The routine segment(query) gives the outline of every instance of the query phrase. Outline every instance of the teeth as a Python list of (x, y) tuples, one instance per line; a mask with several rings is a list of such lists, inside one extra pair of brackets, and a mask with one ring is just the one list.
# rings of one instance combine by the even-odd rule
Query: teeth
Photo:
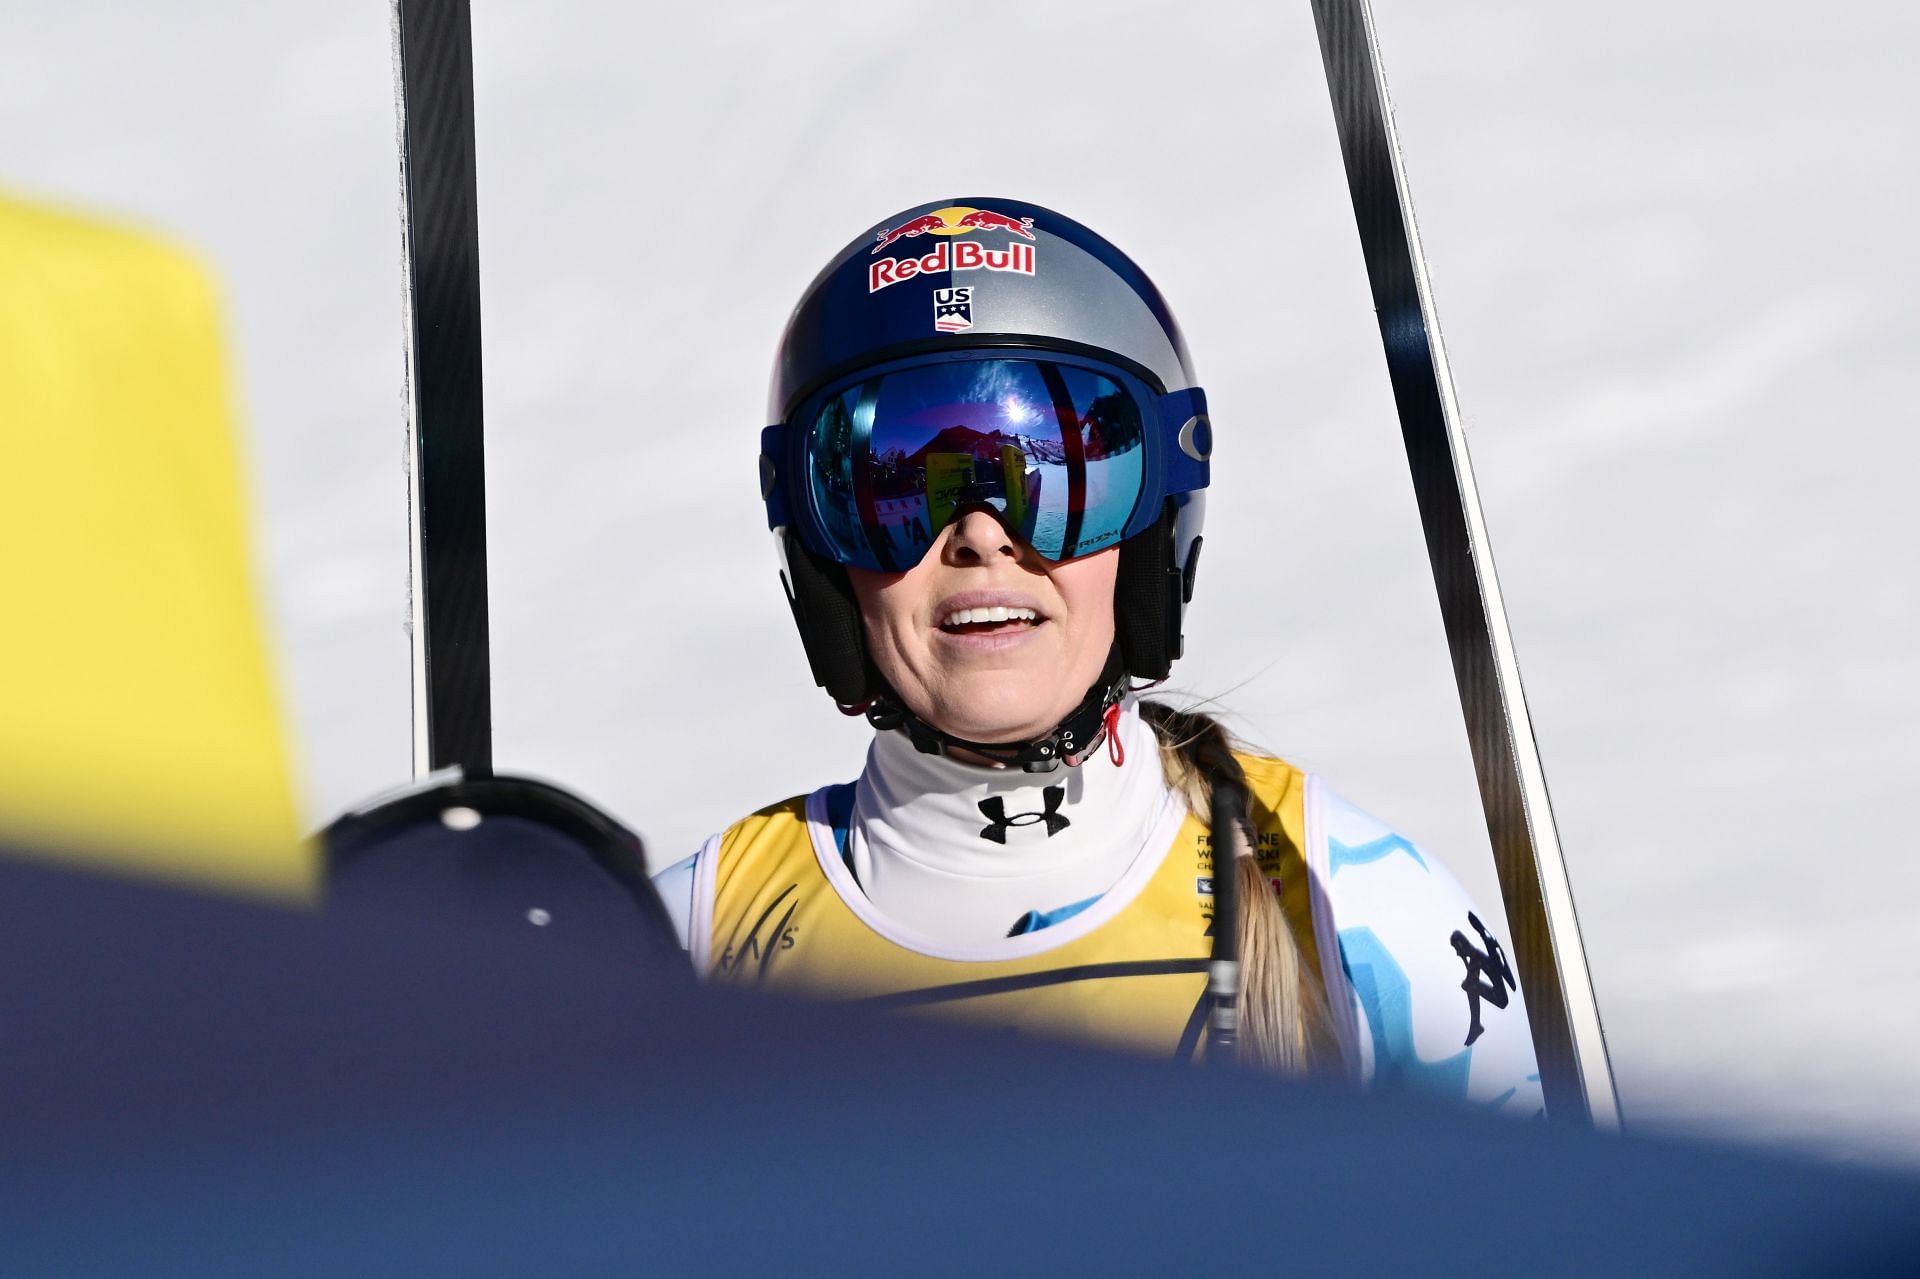
[(1038, 622), (1037, 614), (1034, 610), (1020, 607), (992, 606), (957, 610), (947, 616), (942, 625), (948, 627), (972, 624), (994, 623), (1010, 621)]

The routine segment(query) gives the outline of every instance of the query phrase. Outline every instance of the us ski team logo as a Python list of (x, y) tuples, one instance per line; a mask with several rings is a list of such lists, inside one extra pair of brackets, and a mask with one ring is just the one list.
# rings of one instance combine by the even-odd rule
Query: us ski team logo
[(936, 290), (934, 294), (934, 328), (942, 332), (960, 332), (971, 328), (973, 323), (971, 312), (971, 286), (958, 286)]
[[(869, 265), (869, 293), (921, 274), (982, 269), (1035, 275), (1035, 246), (1014, 238), (1005, 249), (991, 249), (976, 241), (942, 239), (930, 254), (877, 258)], [(870, 254), (876, 255), (898, 240), (929, 236), (949, 237), (969, 235), (976, 231), (1001, 231), (1031, 242), (1035, 239), (1032, 217), (1014, 218), (994, 211), (953, 205), (915, 218), (898, 226), (880, 229)]]

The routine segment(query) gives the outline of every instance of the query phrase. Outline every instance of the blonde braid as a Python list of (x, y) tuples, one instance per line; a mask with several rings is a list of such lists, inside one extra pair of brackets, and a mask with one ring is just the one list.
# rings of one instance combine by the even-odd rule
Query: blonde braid
[[(1330, 1065), (1336, 1059), (1322, 980), (1309, 969), (1277, 896), (1256, 858), (1250, 829), (1215, 832), (1215, 874), (1233, 873), (1236, 877), (1240, 975), (1239, 1051), (1243, 1061), (1290, 1075), (1303, 1076)], [(1222, 724), (1204, 713), (1178, 710), (1160, 703), (1141, 701), (1138, 710), (1156, 733), (1169, 786), (1181, 794), (1200, 821), (1212, 825), (1211, 775), (1246, 792), (1246, 777)]]

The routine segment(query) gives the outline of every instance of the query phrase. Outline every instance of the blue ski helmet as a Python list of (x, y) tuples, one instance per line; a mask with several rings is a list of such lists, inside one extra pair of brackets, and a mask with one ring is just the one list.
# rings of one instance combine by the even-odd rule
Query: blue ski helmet
[(760, 460), (762, 494), (782, 560), (782, 580), (816, 680), (843, 707), (867, 706), (887, 693), (870, 661), (846, 566), (901, 572), (913, 566), (957, 513), (984, 504), (1043, 556), (1057, 561), (1118, 546), (1121, 556), (1116, 591), (1116, 676), (1157, 681), (1182, 651), (1182, 611), (1193, 595), (1212, 430), (1179, 328), (1155, 285), (1118, 248), (1086, 227), (1044, 207), (1004, 199), (956, 198), (906, 209), (847, 244), (808, 286), (778, 344)]

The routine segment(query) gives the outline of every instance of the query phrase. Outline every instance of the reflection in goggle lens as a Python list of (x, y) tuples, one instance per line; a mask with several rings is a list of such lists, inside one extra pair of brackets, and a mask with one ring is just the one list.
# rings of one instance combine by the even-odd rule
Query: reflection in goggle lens
[(1025, 359), (996, 359), (915, 367), (881, 375), (846, 388), (821, 405), (810, 431), (808, 478), (814, 511), (837, 560), (855, 566), (896, 572), (916, 564), (945, 525), (965, 509), (986, 506), (1047, 559), (1064, 560), (1118, 544), (1140, 496), (1144, 479), (1143, 414), (1133, 394), (1104, 374), (1071, 365)]

